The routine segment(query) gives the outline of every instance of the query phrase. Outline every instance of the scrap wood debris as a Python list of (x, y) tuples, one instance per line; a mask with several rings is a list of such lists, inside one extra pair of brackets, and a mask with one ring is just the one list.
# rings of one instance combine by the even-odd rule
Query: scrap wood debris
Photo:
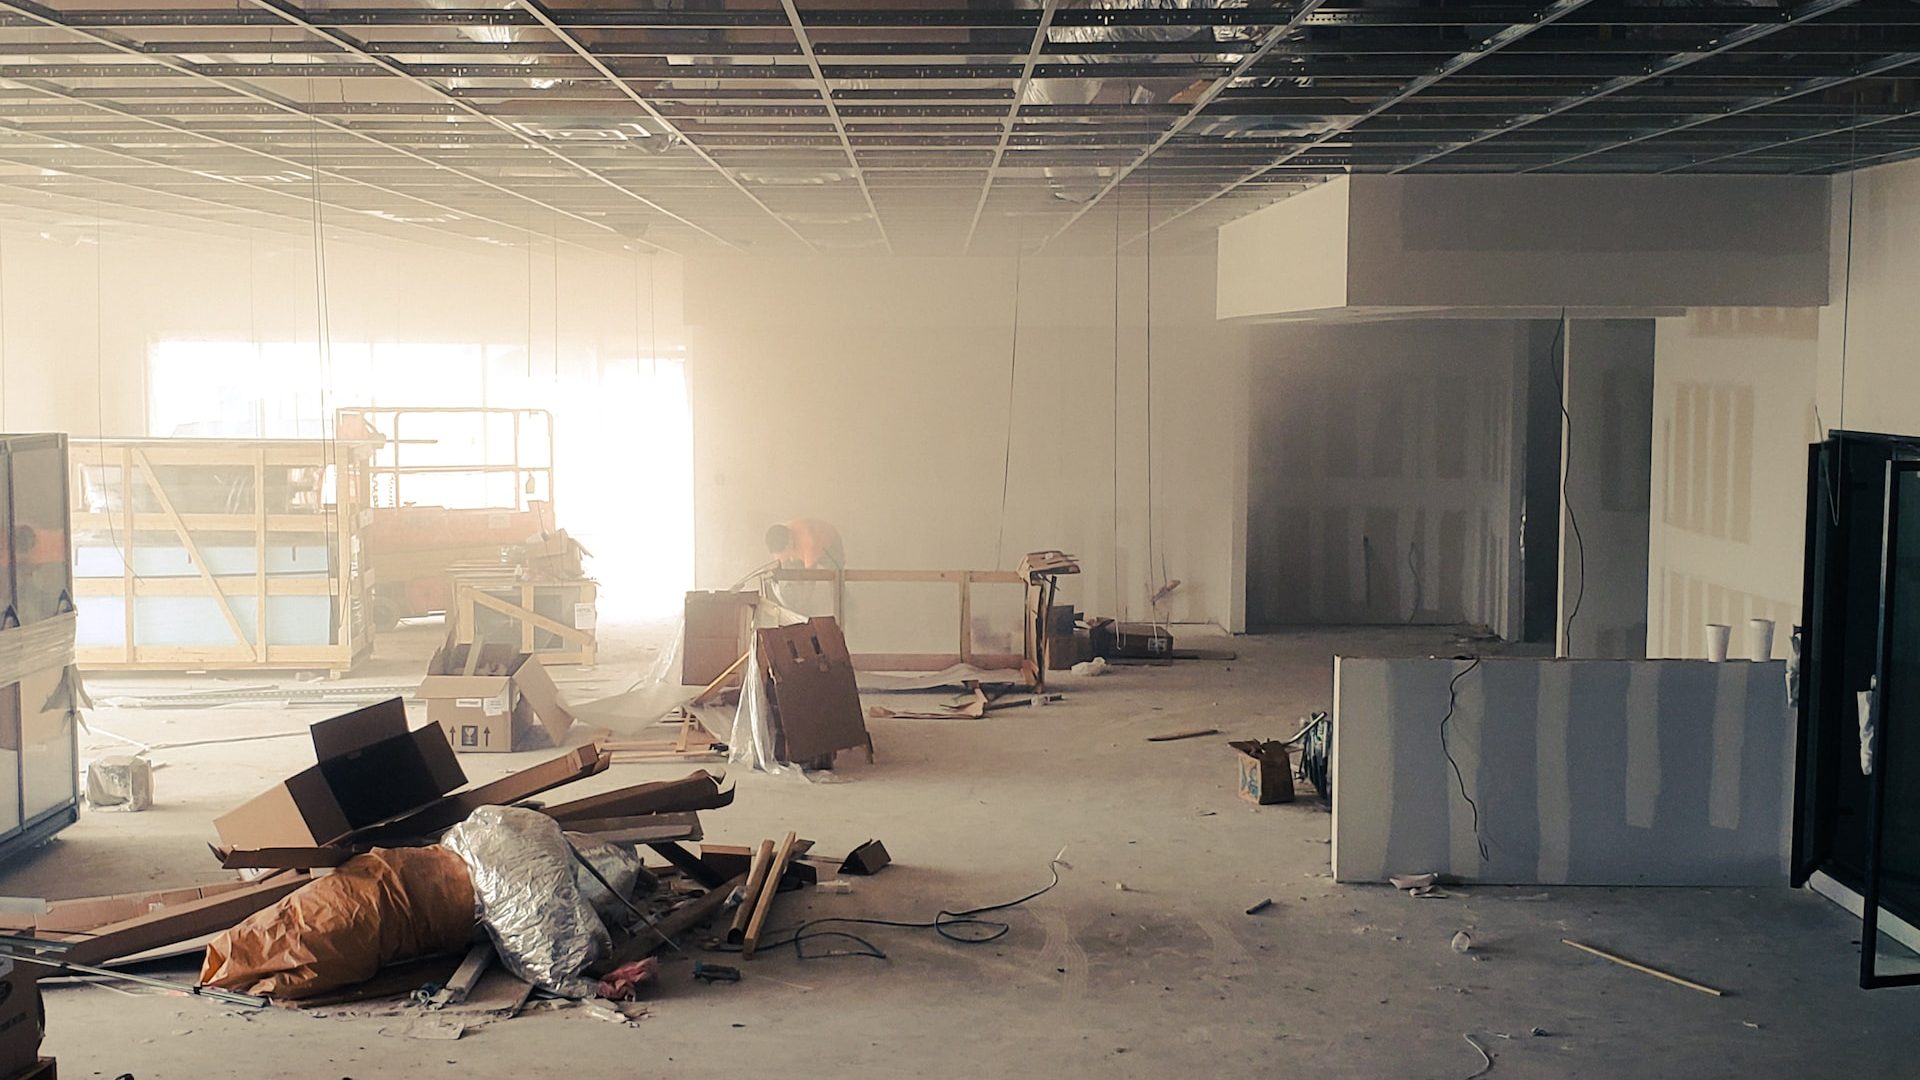
[[(77, 972), (150, 982), (95, 966), (158, 953), (204, 957), (202, 986), (161, 980), (157, 985), (234, 1004), (343, 1008), (356, 1015), (414, 1016), (442, 1038), (520, 1013), (536, 990), (633, 997), (662, 977), (658, 953), (687, 951), (680, 939), (705, 922), (728, 918), (747, 878), (748, 855), (705, 842), (699, 812), (727, 807), (735, 792), (708, 771), (574, 796), (569, 786), (607, 771), (615, 755), (598, 742), (567, 749), (546, 761), (485, 783), (471, 784), (438, 725), (409, 731), (401, 701), (393, 699), (313, 725), (316, 764), (218, 818), (213, 856), (221, 865), (257, 876), (202, 887), (48, 902), (0, 914), (0, 953)], [(805, 857), (812, 843), (789, 831), (752, 904), (764, 933), (778, 892), (812, 886), (820, 874)], [(884, 850), (873, 842), (858, 849), (875, 868), (886, 864)], [(665, 861), (647, 868), (641, 854)]]

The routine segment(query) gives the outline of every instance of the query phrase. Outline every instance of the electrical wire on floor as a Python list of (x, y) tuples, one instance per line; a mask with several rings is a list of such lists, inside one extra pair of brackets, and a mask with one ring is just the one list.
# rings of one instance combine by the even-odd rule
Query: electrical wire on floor
[(1480, 859), (1483, 863), (1489, 860), (1489, 848), (1481, 831), (1479, 810), (1476, 802), (1467, 792), (1461, 770), (1450, 748), (1447, 735), (1448, 726), (1456, 711), (1458, 703), (1458, 685), (1466, 676), (1482, 665), (1481, 657), (1473, 657), (1471, 663), (1453, 676), (1448, 685), (1449, 704), (1446, 713), (1440, 721), (1439, 732), (1443, 755), (1451, 768), (1461, 796), (1471, 809), (1473, 830)]
[(1479, 1053), (1484, 1063), (1479, 1069), (1467, 1076), (1462, 1080), (1476, 1080), (1490, 1072), (1494, 1066), (1494, 1060), (1485, 1047), (1474, 1038), (1471, 1033), (1463, 1033), (1462, 1038)]
[[(1048, 893), (1060, 883), (1061, 867), (1072, 868), (1063, 860), (1063, 850), (1047, 863), (1051, 879), (1048, 884), (1017, 899), (958, 911), (941, 910), (932, 920), (912, 921), (869, 918), (837, 917), (808, 920), (798, 925), (785, 936), (758, 946), (762, 951), (792, 945), (799, 960), (859, 957), (888, 960), (886, 952), (865, 938), (846, 930), (821, 930), (816, 928), (830, 925), (871, 926), (902, 929), (932, 930), (943, 939), (959, 944), (978, 945), (998, 940), (1011, 931), (1011, 924), (981, 916), (1018, 907)], [(805, 943), (829, 939), (844, 941), (851, 947), (824, 952), (809, 952)]]

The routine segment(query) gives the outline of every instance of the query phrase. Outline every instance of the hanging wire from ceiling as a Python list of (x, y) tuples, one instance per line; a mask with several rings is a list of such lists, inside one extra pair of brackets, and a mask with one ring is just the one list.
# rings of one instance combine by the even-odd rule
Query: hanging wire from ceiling
[[(1846, 431), (1847, 382), (1850, 336), (1851, 292), (1855, 231), (1855, 200), (1859, 167), (1858, 142), (1860, 96), (1857, 89), (1853, 96), (1853, 119), (1850, 125), (1846, 225), (1846, 243), (1843, 266), (1842, 311), (1837, 430)], [(1843, 439), (1836, 448), (1833, 476), (1826, 481), (1832, 523), (1837, 528), (1841, 522), (1836, 490), (1844, 477), (1844, 458), (1847, 444)]]
[(534, 253), (533, 210), (530, 204), (526, 211), (523, 235), (525, 257), (523, 275), (525, 292), (524, 319), (525, 324), (524, 379), (530, 383), (533, 348), (534, 296), (533, 274), (534, 270)]
[(551, 277), (550, 283), (552, 338), (552, 378), (557, 384), (560, 374), (560, 260), (558, 230), (558, 213), (549, 213)]
[(1112, 206), (1114, 227), (1113, 244), (1112, 417), (1112, 447), (1110, 457), (1112, 469), (1112, 564), (1113, 598), (1123, 619), (1129, 615), (1124, 598), (1121, 567), (1119, 450), (1120, 446), (1121, 297), (1122, 285), (1121, 233), (1122, 213), (1120, 204), (1117, 199)]
[(1013, 439), (1019, 347), (1021, 295), (1022, 251), (1018, 243), (1015, 250), (1011, 310), (1009, 369), (1003, 459), (1003, 481), (993, 567), (1001, 568), (1004, 551), (1004, 540), (1010, 484), (1012, 443)]
[[(1156, 553), (1154, 400), (1155, 393), (1153, 289), (1154, 285), (1153, 223), (1154, 174), (1150, 157), (1145, 166), (1145, 219), (1147, 226), (1144, 275), (1145, 363), (1145, 469), (1147, 577), (1146, 591), (1149, 598), (1157, 598), (1167, 581), (1163, 550)], [(1149, 617), (1156, 626), (1163, 625), (1162, 606), (1156, 599), (1149, 599)], [(1153, 577), (1157, 566), (1160, 573), (1158, 585)]]
[[(339, 499), (346, 482), (339, 469), (338, 432), (331, 413), (333, 376), (331, 342), (330, 295), (326, 249), (324, 205), (321, 178), (318, 112), (313, 78), (306, 79), (308, 113), (310, 203), (312, 223), (316, 318), (317, 393), (318, 433), (322, 443), (322, 469), (315, 486), (315, 500), (330, 542), (337, 547), (331, 558), (343, 561), (349, 557), (340, 527)], [(343, 582), (337, 600), (336, 625), (344, 627), (351, 622), (353, 595)], [(330, 502), (326, 496), (327, 477), (334, 477), (334, 497)], [(337, 85), (340, 99), (345, 100), (344, 80)], [(264, 639), (255, 644), (263, 654), (268, 644)], [(265, 623), (261, 620), (255, 633), (263, 633)], [(264, 490), (255, 493), (264, 506)], [(317, 62), (315, 54), (309, 53), (308, 62)]]
[[(102, 261), (104, 254), (100, 202), (96, 198), (93, 202), (94, 292), (94, 340), (96, 391), (96, 439), (106, 439), (104, 416), (105, 383), (104, 372), (104, 318)], [(102, 486), (101, 500), (110, 544), (122, 562), (122, 570), (137, 582), (144, 584), (146, 580), (134, 567), (129, 545), (123, 545), (113, 514), (113, 507), (105, 492), (106, 457), (103, 449), (99, 467)], [(132, 534), (132, 479), (128, 472), (129, 458), (123, 460), (121, 482), (122, 502), (121, 512), (125, 517)], [(134, 597), (128, 596), (125, 601), (131, 606)]]

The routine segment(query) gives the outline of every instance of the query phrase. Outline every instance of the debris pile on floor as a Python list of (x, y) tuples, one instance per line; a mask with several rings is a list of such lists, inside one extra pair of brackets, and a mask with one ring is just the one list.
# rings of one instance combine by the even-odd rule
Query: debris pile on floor
[[(0, 964), (18, 961), (52, 977), (91, 974), (154, 984), (235, 1005), (376, 1008), (362, 1003), (393, 997), (384, 1015), (412, 1017), (400, 1030), (417, 1037), (456, 1038), (465, 1030), (519, 1012), (534, 994), (569, 1001), (606, 997), (623, 1024), (644, 1013), (644, 1006), (623, 1005), (663, 978), (688, 979), (686, 967), (661, 968), (655, 954), (688, 952), (677, 939), (707, 921), (745, 959), (760, 946), (779, 892), (818, 883), (808, 841), (791, 832), (753, 848), (703, 844), (698, 852), (682, 844), (704, 839), (699, 812), (730, 806), (735, 793), (708, 771), (568, 799), (551, 793), (606, 771), (613, 756), (593, 742), (488, 783), (470, 786), (442, 724), (409, 730), (403, 702), (395, 698), (312, 725), (316, 763), (218, 817), (212, 856), (247, 879), (199, 888), (52, 902), (31, 913), (0, 915)], [(202, 953), (198, 984), (105, 969)], [(846, 873), (872, 873), (890, 861), (884, 847), (872, 840), (847, 857)], [(738, 980), (738, 970), (705, 962), (691, 973), (702, 982)], [(643, 850), (665, 861), (650, 869)]]

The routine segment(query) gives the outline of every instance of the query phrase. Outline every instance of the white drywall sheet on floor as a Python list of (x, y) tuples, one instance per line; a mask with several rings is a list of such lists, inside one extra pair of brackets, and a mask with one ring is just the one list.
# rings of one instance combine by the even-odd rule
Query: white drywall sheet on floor
[[(1786, 880), (1793, 736), (1781, 662), (1746, 662), (1494, 659), (1470, 660), (1335, 658), (1332, 863), (1336, 880), (1358, 883), (1429, 870), (1481, 883), (1615, 885), (1752, 885)], [(1461, 771), (1457, 782), (1442, 748), (1440, 728), (1457, 675), (1456, 708), (1447, 725), (1447, 744)], [(1462, 786), (1477, 804), (1488, 856), (1483, 863)]]

